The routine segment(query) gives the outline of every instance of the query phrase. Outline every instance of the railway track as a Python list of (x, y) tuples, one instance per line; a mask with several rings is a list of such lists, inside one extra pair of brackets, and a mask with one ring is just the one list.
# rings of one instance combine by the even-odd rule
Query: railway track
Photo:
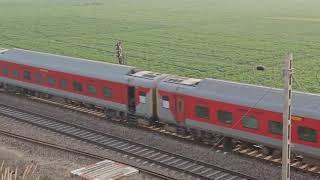
[[(281, 157), (277, 156), (269, 155), (265, 155), (262, 153), (256, 148), (244, 146), (242, 146), (240, 145), (233, 149), (233, 152), (238, 154), (263, 161), (270, 162), (277, 165), (281, 165), (282, 161)], [(301, 158), (297, 157), (293, 158), (290, 161), (291, 168), (295, 169), (295, 170), (304, 172), (312, 174), (320, 177), (320, 168), (319, 166), (303, 162)]]
[[(275, 157), (271, 155), (264, 155), (256, 146), (252, 147), (245, 145), (240, 144), (233, 148), (232, 152), (239, 155), (244, 156), (266, 162), (275, 164), (276, 165), (281, 165), (281, 159), (277, 156)], [(28, 99), (38, 102), (43, 103), (57, 107), (61, 107), (62, 108), (67, 109), (85, 114), (92, 115), (98, 118), (105, 118), (104, 113), (99, 111), (95, 109), (89, 109), (89, 108), (77, 105), (73, 105), (59, 102), (47, 99), (40, 98), (32, 96), (27, 96)], [(291, 167), (296, 170), (304, 172), (309, 173), (316, 176), (320, 176), (320, 166), (315, 165), (302, 162), (302, 158), (295, 158), (291, 160)], [(144, 126), (140, 128), (165, 135), (176, 138), (183, 139), (189, 142), (196, 143), (191, 136), (185, 136), (180, 134), (174, 133), (167, 131), (162, 127), (156, 126)], [(219, 144), (215, 144), (214, 148), (218, 151), (223, 151), (223, 145)], [(199, 145), (203, 145), (212, 147), (212, 144), (202, 143), (198, 143)], [(120, 121), (114, 118), (114, 119), (113, 120), (116, 122)]]
[(157, 164), (157, 165), (185, 174), (202, 179), (230, 180), (247, 179), (256, 179), (256, 178), (237, 172), (233, 171), (217, 166), (200, 161), (195, 160), (176, 154), (131, 141), (108, 134), (100, 132), (84, 127), (66, 122), (50, 117), (27, 111), (11, 106), (3, 104), (0, 104), (0, 115), (12, 118), (12, 119), (46, 129), (90, 143), (94, 144), (100, 147), (106, 148), (128, 156), (128, 158), (133, 158), (141, 160), (142, 164), (147, 165)]
[[(19, 135), (11, 132), (3, 131), (5, 130), (0, 130), (0, 134), (3, 135), (17, 139), (32, 143), (43, 146), (48, 147), (55, 149), (60, 150), (71, 153), (83, 156), (94, 159), (99, 160), (104, 160), (108, 158), (103, 156), (102, 156), (75, 149), (58, 145), (47, 142), (32, 138), (24, 136)], [(129, 165), (137, 169), (139, 169), (140, 172), (147, 174), (166, 180), (175, 180), (175, 179), (168, 176), (163, 175), (140, 167)]]
[[(281, 165), (281, 160), (278, 156), (266, 155), (263, 154), (260, 149), (255, 146), (250, 147), (250, 146), (240, 144), (233, 148), (232, 152), (239, 155), (244, 156), (266, 162), (275, 164), (276, 165)], [(100, 112), (95, 109), (90, 109), (86, 107), (79, 106), (68, 104), (62, 103), (48, 99), (44, 99), (32, 96), (28, 96), (29, 99), (42, 103), (55, 106), (90, 115), (100, 118), (105, 118), (104, 112)], [(320, 166), (314, 165), (303, 162), (301, 158), (293, 158), (291, 161), (291, 167), (295, 170), (304, 172), (309, 173), (316, 176), (320, 176)], [(173, 137), (186, 140), (190, 142), (195, 143), (195, 142), (191, 136), (186, 136), (179, 134), (167, 131), (163, 127), (155, 126), (143, 126), (142, 129), (148, 130)], [(214, 149), (219, 151), (223, 151), (223, 145), (219, 144), (216, 144)], [(203, 144), (197, 143), (200, 145), (204, 145), (212, 147), (212, 144), (207, 144), (201, 143)], [(118, 122), (119, 120), (115, 118), (111, 120)]]

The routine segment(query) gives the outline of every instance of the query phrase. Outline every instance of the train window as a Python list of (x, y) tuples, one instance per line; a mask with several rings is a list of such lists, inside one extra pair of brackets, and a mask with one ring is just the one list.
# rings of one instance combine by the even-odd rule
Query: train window
[(207, 107), (197, 106), (196, 105), (195, 112), (197, 117), (202, 118), (209, 119), (209, 109)]
[(299, 126), (298, 129), (298, 136), (300, 140), (302, 140), (312, 142), (316, 142), (317, 140), (317, 134), (316, 130), (311, 128)]
[(19, 71), (15, 69), (16, 70), (13, 70), (12, 74), (14, 78), (19, 78)]
[(255, 117), (251, 116), (244, 116), (241, 118), (243, 127), (254, 129), (257, 129), (258, 127), (258, 121)]
[(53, 86), (54, 86), (56, 82), (54, 81), (56, 81), (55, 78), (48, 76), (47, 81), (48, 81), (48, 85)]
[(103, 89), (103, 93), (105, 97), (111, 98), (112, 96), (112, 89), (105, 87)]
[(144, 92), (139, 92), (139, 102), (145, 104), (146, 102), (146, 93)]
[(282, 135), (282, 132), (283, 126), (281, 122), (274, 121), (270, 120), (269, 123), (269, 131), (274, 134)]
[(42, 75), (38, 73), (36, 74), (35, 75), (35, 81), (39, 83), (43, 82), (42, 81)]
[(68, 87), (68, 81), (65, 79), (61, 79), (60, 82), (60, 87), (64, 89), (67, 89)]
[(232, 113), (233, 112), (223, 111), (219, 110), (217, 113), (218, 117), (218, 121), (221, 122), (229, 124), (231, 124), (233, 120)]
[(28, 71), (24, 71), (23, 75), (24, 79), (31, 80), (31, 73)]
[(9, 72), (8, 68), (4, 67), (2, 70), (2, 74), (5, 76), (8, 76)]
[(75, 91), (82, 92), (82, 83), (75, 81), (73, 83), (73, 87)]
[(87, 88), (89, 93), (92, 94), (96, 94), (96, 86), (91, 84), (89, 84)]
[(168, 109), (170, 108), (169, 97), (167, 96), (162, 96), (162, 107)]

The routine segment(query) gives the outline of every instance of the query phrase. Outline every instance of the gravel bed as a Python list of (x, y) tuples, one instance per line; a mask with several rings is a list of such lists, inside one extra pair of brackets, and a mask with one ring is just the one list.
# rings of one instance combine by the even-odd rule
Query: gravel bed
[[(114, 135), (130, 139), (136, 141), (158, 148), (162, 149), (195, 159), (197, 159), (223, 167), (242, 172), (260, 179), (269, 179), (271, 180), (280, 179), (281, 175), (281, 167), (273, 164), (258, 161), (248, 158), (233, 154), (227, 154), (210, 150), (209, 148), (197, 146), (192, 144), (163, 136), (156, 133), (148, 132), (109, 122), (97, 119), (93, 117), (67, 110), (62, 109), (15, 97), (9, 96), (5, 94), (0, 94), (0, 101), (5, 102), (8, 104), (36, 112), (43, 113), (54, 116), (62, 120), (81, 125)], [(39, 133), (40, 130), (33, 132), (28, 132), (38, 137), (42, 136), (49, 139), (56, 139), (57, 142), (61, 141), (66, 141), (65, 143), (69, 145), (94, 151), (95, 147), (86, 145), (82, 142), (75, 140), (71, 142), (71, 138), (60, 139), (55, 133)], [(305, 179), (312, 180), (317, 178), (304, 173), (292, 171), (291, 175), (291, 179), (303, 180)], [(120, 158), (118, 154), (117, 158), (128, 160), (125, 158)], [(106, 154), (111, 153), (110, 151), (106, 151)], [(115, 155), (110, 157), (116, 157)], [(185, 180), (185, 177), (181, 178)], [(142, 164), (138, 162), (137, 164)]]
[(18, 167), (18, 172), (24, 170), (27, 165), (37, 164), (37, 168), (35, 172), (35, 177), (48, 176), (50, 179), (61, 180), (71, 179), (70, 175), (70, 171), (97, 162), (94, 160), (73, 154), (58, 150), (42, 146), (38, 146), (33, 144), (6, 136), (0, 135), (0, 161), (4, 160), (4, 166), (13, 168)]
[[(12, 138), (0, 135), (0, 147), (5, 146), (18, 151), (23, 155), (26, 162), (38, 162), (40, 171), (39, 174), (46, 175), (55, 179), (70, 179), (70, 171), (76, 169), (98, 162), (98, 160), (81, 156), (63, 151), (26, 142)], [(105, 150), (100, 147), (95, 146), (88, 143), (82, 142), (76, 139), (65, 136), (43, 129), (27, 124), (18, 122), (6, 117), (1, 117), (0, 122), (1, 126), (0, 129), (36, 139), (79, 150), (84, 151), (106, 157), (108, 159), (134, 165), (142, 163), (134, 159), (130, 159), (116, 152)], [(159, 179), (142, 173), (141, 174), (138, 179), (155, 180)], [(160, 171), (166, 171), (166, 169), (162, 169), (154, 166), (149, 167), (150, 171), (155, 168)], [(177, 176), (174, 174), (172, 175), (183, 180), (186, 176)], [(0, 161), (1, 159), (1, 150), (0, 152)]]

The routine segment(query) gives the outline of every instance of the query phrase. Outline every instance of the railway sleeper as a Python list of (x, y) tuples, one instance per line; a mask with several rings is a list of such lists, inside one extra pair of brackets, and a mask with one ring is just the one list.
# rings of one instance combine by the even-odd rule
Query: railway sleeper
[(159, 126), (162, 126), (164, 130), (165, 130), (170, 133), (177, 135), (183, 136), (187, 136), (191, 134), (189, 132), (188, 129), (184, 126), (186, 125), (182, 124), (179, 126), (175, 124), (160, 124), (159, 122)]
[(176, 125), (172, 124), (165, 124), (163, 128), (165, 129), (163, 130), (165, 130), (172, 133), (177, 133), (178, 131), (178, 129)]
[(152, 125), (152, 123), (150, 119), (149, 119), (138, 117), (137, 120), (138, 125), (143, 126), (147, 126), (148, 127)]
[(319, 166), (320, 168), (320, 163), (319, 159), (317, 159), (309, 157), (303, 157), (302, 161), (303, 163), (312, 165)]

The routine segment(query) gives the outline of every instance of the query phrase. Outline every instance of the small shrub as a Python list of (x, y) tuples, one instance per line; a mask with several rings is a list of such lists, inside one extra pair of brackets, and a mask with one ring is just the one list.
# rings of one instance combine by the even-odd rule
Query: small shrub
[(41, 180), (50, 180), (52, 179), (48, 176), (42, 176), (38, 179)]

